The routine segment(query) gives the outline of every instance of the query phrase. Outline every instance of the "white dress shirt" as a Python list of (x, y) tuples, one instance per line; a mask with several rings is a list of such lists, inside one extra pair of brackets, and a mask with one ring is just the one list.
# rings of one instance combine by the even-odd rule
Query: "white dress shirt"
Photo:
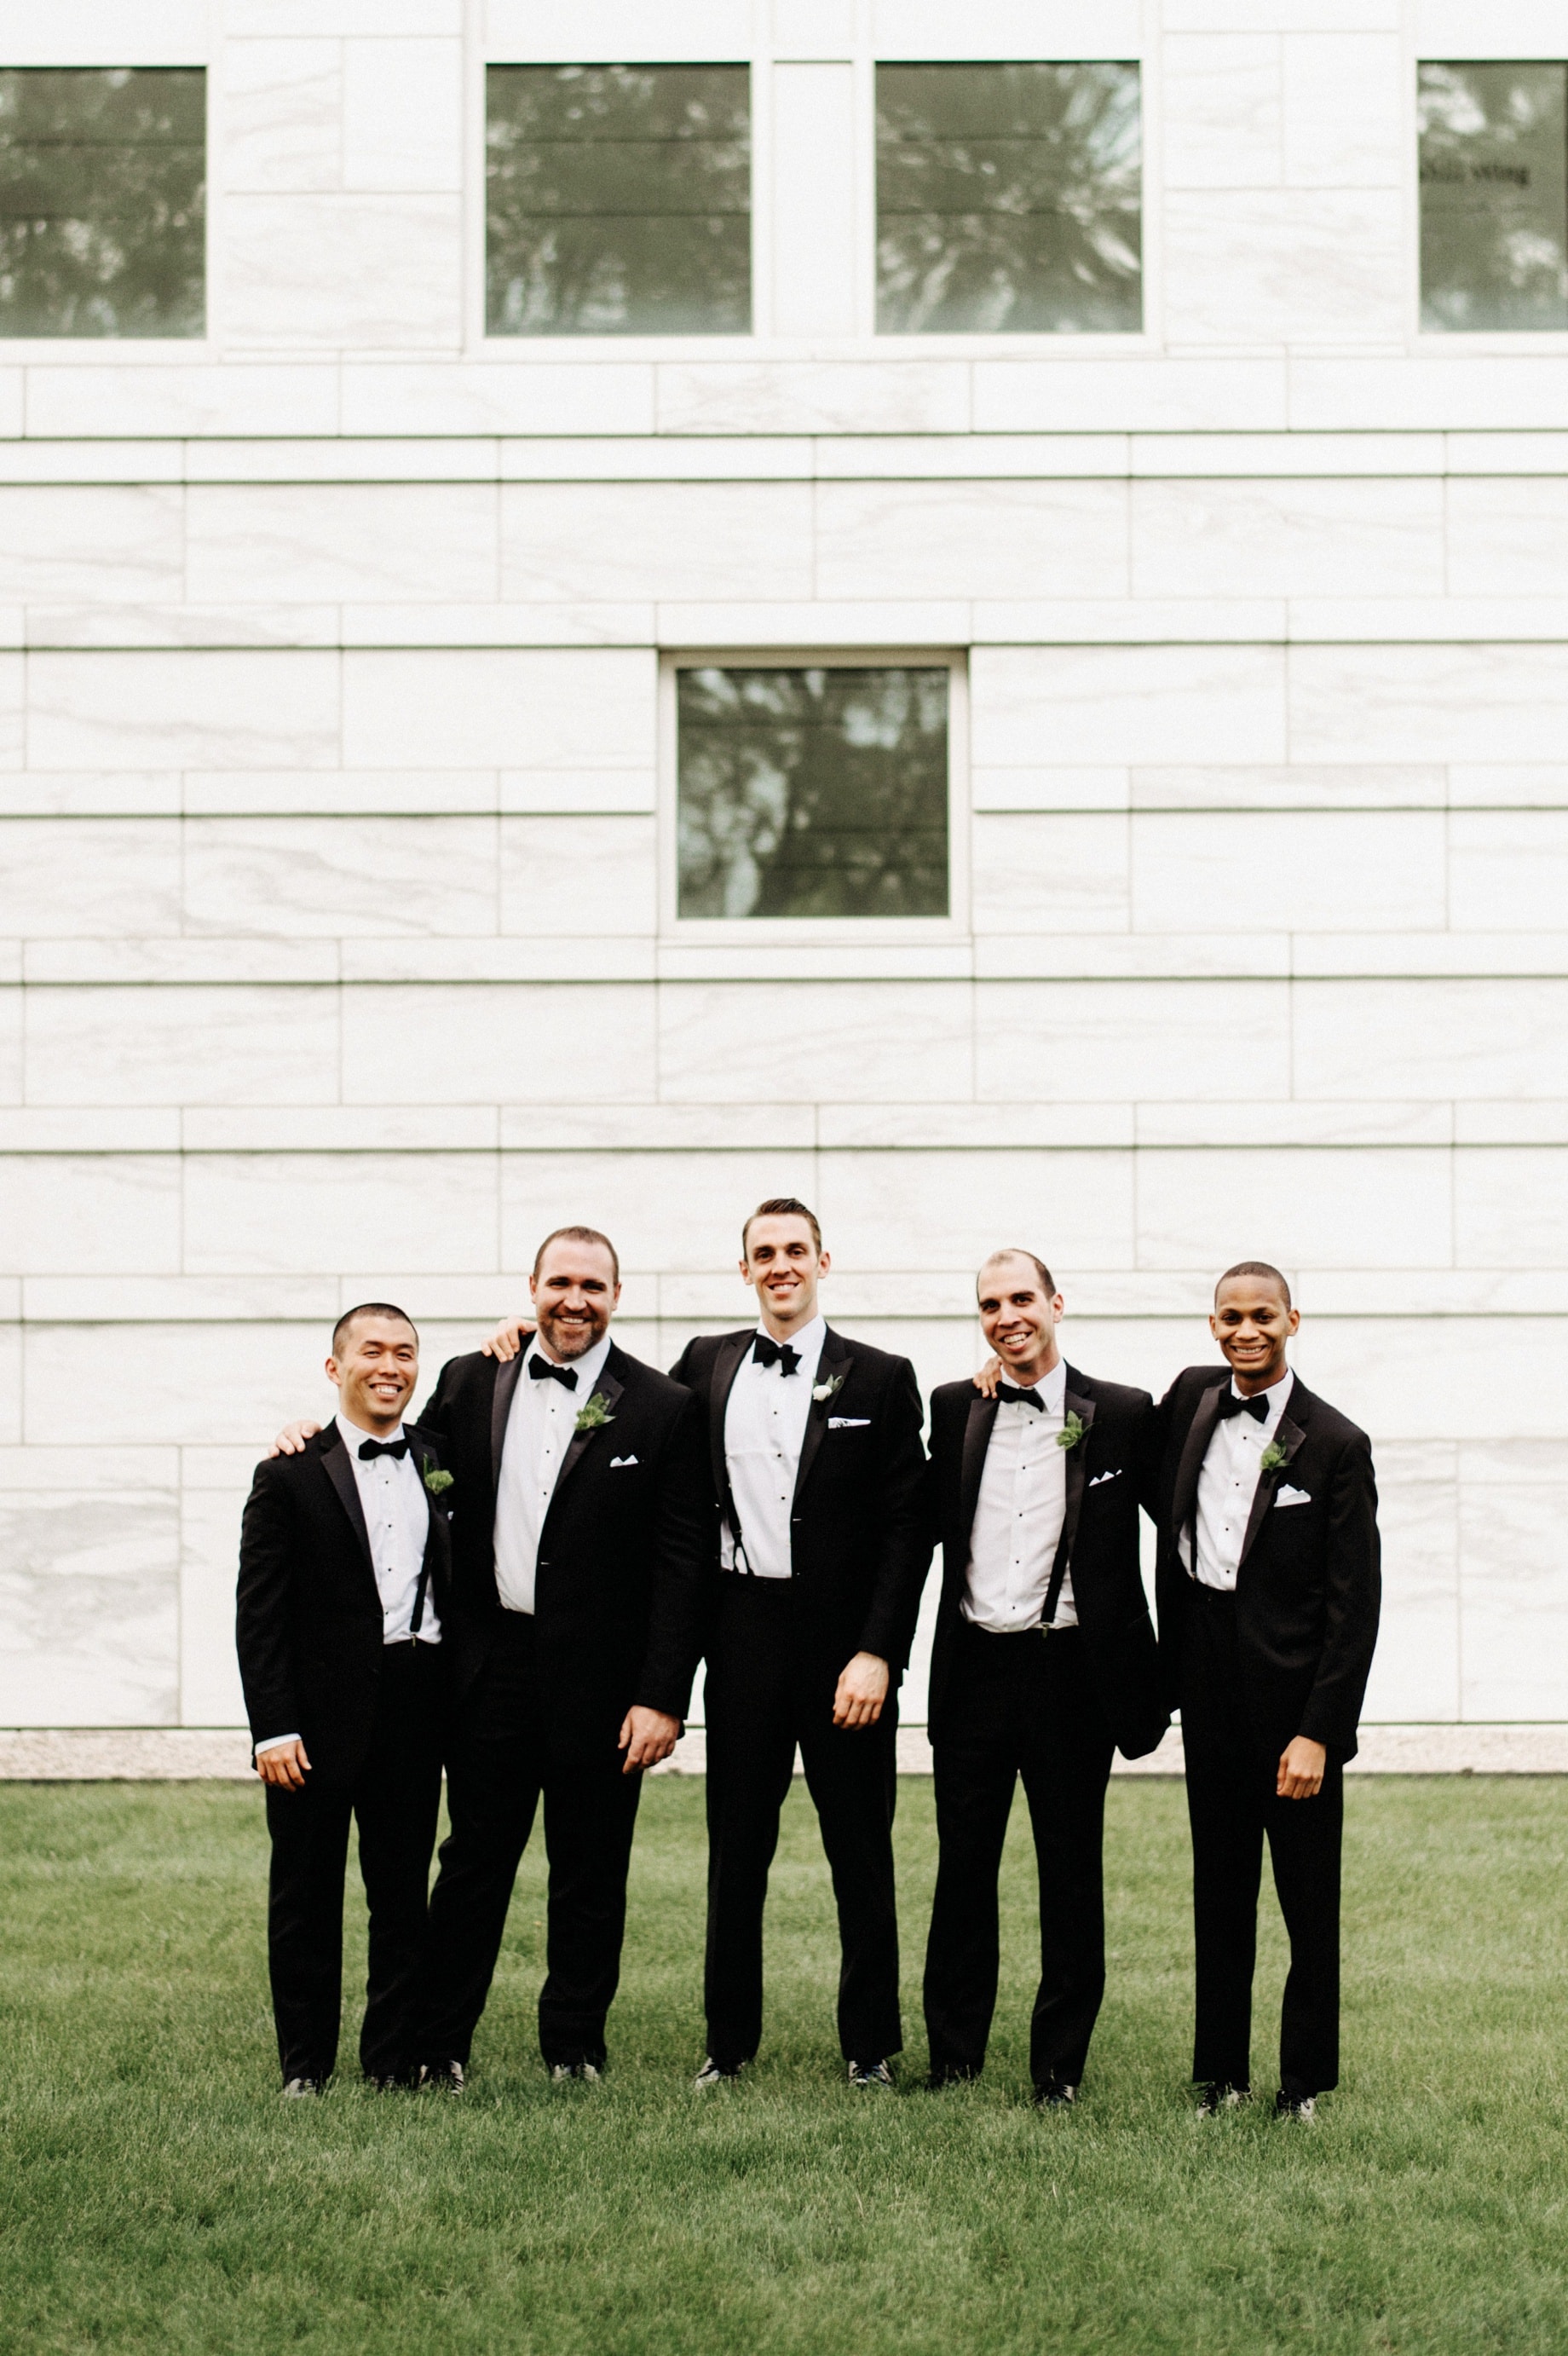
[[(1201, 1584), (1229, 1592), (1235, 1590), (1243, 1547), (1260, 1474), (1262, 1457), (1275, 1436), (1296, 1378), (1289, 1368), (1275, 1386), (1254, 1395), (1268, 1401), (1268, 1416), (1263, 1422), (1244, 1412), (1216, 1423), (1206, 1451), (1198, 1483), (1196, 1520), (1197, 1577)], [(1185, 1528), (1179, 1537), (1183, 1562), (1189, 1571), (1192, 1568), (1188, 1534)], [(1233, 1376), (1230, 1391), (1240, 1397)]]
[[(827, 1327), (820, 1314), (788, 1341), (800, 1362), (786, 1378), (779, 1362), (764, 1368), (750, 1349), (736, 1373), (727, 1403), (724, 1433), (730, 1486), (741, 1529), (743, 1561), (753, 1577), (784, 1579), (792, 1577), (791, 1511), (799, 1465)], [(735, 1568), (733, 1536), (726, 1518), (721, 1536), (721, 1565), (728, 1569)]]
[(526, 1342), (509, 1409), (496, 1504), (494, 1539), (496, 1588), (505, 1609), (530, 1614), (534, 1612), (539, 1545), (560, 1468), (573, 1438), (577, 1417), (591, 1398), (605, 1366), (612, 1343), (608, 1333), (582, 1356), (569, 1362), (578, 1379), (571, 1390), (552, 1377), (534, 1377), (528, 1371), (533, 1357), (548, 1357), (535, 1338)]
[[(994, 1633), (1013, 1633), (1040, 1625), (1065, 1515), (1067, 1452), (1059, 1443), (1065, 1419), (1066, 1365), (1061, 1360), (1032, 1387), (1044, 1403), (1041, 1410), (1016, 1402), (998, 1402), (991, 1430), (973, 1525), (966, 1590), (960, 1608), (966, 1620)], [(1077, 1624), (1070, 1573), (1064, 1576), (1051, 1625), (1067, 1628)]]

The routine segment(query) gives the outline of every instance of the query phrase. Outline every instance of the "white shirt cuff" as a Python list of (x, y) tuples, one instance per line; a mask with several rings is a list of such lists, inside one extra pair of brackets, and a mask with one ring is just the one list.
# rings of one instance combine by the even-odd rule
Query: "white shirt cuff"
[(296, 1741), (301, 1739), (297, 1733), (290, 1733), (253, 1743), (253, 1752), (258, 1756), (263, 1752), (278, 1748), (291, 1741)]

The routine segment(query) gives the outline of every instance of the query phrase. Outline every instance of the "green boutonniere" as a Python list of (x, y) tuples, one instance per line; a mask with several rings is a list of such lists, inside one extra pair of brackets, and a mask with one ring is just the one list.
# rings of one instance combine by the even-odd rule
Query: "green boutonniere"
[(1287, 1462), (1287, 1451), (1275, 1439), (1264, 1450), (1260, 1460), (1260, 1472), (1264, 1473), (1271, 1472), (1283, 1467)]
[(1088, 1427), (1075, 1411), (1068, 1410), (1065, 1416), (1063, 1429), (1057, 1438), (1057, 1445), (1065, 1450), (1071, 1450), (1083, 1440)]
[(574, 1420), (574, 1430), (579, 1433), (592, 1432), (611, 1423), (615, 1419), (609, 1412), (607, 1403), (602, 1393), (595, 1391), (581, 1409)]
[(426, 1459), (423, 1465), (422, 1477), (424, 1486), (432, 1497), (441, 1497), (454, 1485), (454, 1477), (451, 1472), (436, 1467), (432, 1460)]

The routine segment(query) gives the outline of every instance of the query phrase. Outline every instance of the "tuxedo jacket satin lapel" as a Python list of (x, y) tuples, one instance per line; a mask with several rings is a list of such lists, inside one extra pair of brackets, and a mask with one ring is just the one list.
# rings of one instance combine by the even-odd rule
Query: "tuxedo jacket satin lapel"
[(498, 1494), (505, 1444), (510, 1412), (518, 1382), (524, 1373), (527, 1353), (534, 1338), (532, 1329), (520, 1336), (517, 1353), (511, 1360), (496, 1365), (490, 1421), (490, 1446), (493, 1496)]
[(1088, 1454), (1088, 1434), (1093, 1424), (1097, 1403), (1093, 1398), (1072, 1389), (1072, 1372), (1069, 1368), (1069, 1383), (1064, 1397), (1064, 1413), (1077, 1416), (1084, 1428), (1083, 1437), (1067, 1451), (1063, 1523), (1052, 1565), (1051, 1586), (1058, 1592), (1071, 1564), (1083, 1500)]
[[(591, 1445), (603, 1438), (606, 1426), (593, 1426), (584, 1429), (575, 1429), (562, 1461), (540, 1538), (541, 1551), (558, 1498)], [(613, 1344), (610, 1355), (589, 1397), (598, 1396), (603, 1398), (608, 1418), (613, 1420), (615, 1408), (622, 1396), (624, 1385), (613, 1370), (618, 1355)], [(579, 1405), (579, 1413), (588, 1403), (586, 1397)]]
[(1212, 1383), (1200, 1397), (1183, 1446), (1176, 1476), (1171, 1518), (1178, 1532), (1187, 1528), (1193, 1517), (1203, 1462), (1217, 1421), (1220, 1398), (1231, 1381), (1228, 1368), (1221, 1368)]
[(798, 1517), (805, 1488), (828, 1429), (828, 1419), (836, 1400), (847, 1383), (853, 1363), (853, 1355), (842, 1337), (827, 1327), (818, 1365), (818, 1383), (836, 1376), (838, 1387), (829, 1398), (820, 1400), (813, 1398), (808, 1410), (792, 1501), (792, 1520)]
[(375, 1576), (370, 1543), (357, 1480), (341, 1430), (335, 1422), (319, 1435), (316, 1444), (320, 1451), (319, 1461), (344, 1506), (358, 1543), (366, 1572), (375, 1589)]
[[(1311, 1411), (1299, 1382), (1292, 1386), (1290, 1403), (1282, 1414), (1275, 1437), (1275, 1442), (1284, 1451), (1283, 1461), (1266, 1472), (1261, 1470), (1251, 1506), (1238, 1567), (1238, 1581), (1251, 1554), (1286, 1468), (1300, 1448), (1306, 1436), (1304, 1425)], [(1289, 1406), (1301, 1404), (1302, 1424), (1294, 1420), (1289, 1412)]]
[(970, 1400), (964, 1431), (961, 1472), (961, 1515), (965, 1543), (971, 1539), (991, 1432), (995, 1422), (998, 1401), (975, 1391)]

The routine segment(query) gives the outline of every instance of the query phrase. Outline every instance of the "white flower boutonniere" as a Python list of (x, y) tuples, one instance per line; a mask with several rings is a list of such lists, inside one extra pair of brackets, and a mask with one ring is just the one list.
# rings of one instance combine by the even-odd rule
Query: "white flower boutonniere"
[(579, 1433), (592, 1432), (607, 1425), (616, 1419), (608, 1412), (608, 1405), (603, 1394), (596, 1391), (590, 1397), (574, 1419), (574, 1430)]
[(831, 1399), (842, 1387), (845, 1377), (841, 1375), (827, 1378), (814, 1386), (811, 1396), (815, 1402), (825, 1402)]

